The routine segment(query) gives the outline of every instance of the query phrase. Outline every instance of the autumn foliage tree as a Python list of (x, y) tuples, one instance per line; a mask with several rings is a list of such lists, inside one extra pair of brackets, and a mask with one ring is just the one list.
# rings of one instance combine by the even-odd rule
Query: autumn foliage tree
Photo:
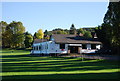
[(37, 39), (43, 39), (44, 35), (43, 31), (41, 30), (43, 29), (39, 29), (36, 34)]

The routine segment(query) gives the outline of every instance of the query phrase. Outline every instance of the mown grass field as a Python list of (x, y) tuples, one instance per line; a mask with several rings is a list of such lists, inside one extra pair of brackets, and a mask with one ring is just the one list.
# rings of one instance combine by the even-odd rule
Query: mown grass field
[(2, 73), (0, 73), (0, 76), (2, 76), (2, 79), (119, 79), (119, 76), (118, 76), (120, 73), (119, 74), (120, 69), (119, 64), (117, 61), (103, 60), (94, 60), (84, 59), (83, 62), (81, 58), (65, 57), (49, 57), (29, 56), (30, 52), (29, 51), (19, 50), (14, 50), (14, 51), (12, 54), (12, 50), (2, 50), (4, 51), (0, 51), (2, 57), (0, 57), (2, 65)]

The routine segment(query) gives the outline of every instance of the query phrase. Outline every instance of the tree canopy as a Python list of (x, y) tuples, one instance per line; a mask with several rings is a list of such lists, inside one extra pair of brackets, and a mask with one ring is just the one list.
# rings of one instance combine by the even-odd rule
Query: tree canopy
[(120, 53), (120, 1), (118, 2), (109, 2), (108, 10), (107, 11), (103, 20), (105, 22), (103, 24), (96, 29), (96, 32), (98, 37), (103, 44), (104, 48), (107, 47), (107, 49), (113, 50), (111, 51), (114, 52), (118, 54)]
[(76, 33), (76, 29), (74, 25), (73, 23), (70, 28), (70, 32), (68, 33), (76, 35), (77, 31)]
[(2, 21), (1, 23), (2, 29), (3, 27), (2, 32), (2, 40), (3, 44), (2, 42), (3, 47), (12, 47), (10, 48), (23, 47), (24, 45), (24, 36), (25, 28), (21, 22), (16, 22), (14, 21), (7, 25), (8, 24)]
[(84, 32), (84, 37), (88, 38), (92, 38), (91, 32), (87, 31)]
[(39, 39), (43, 39), (44, 35), (43, 31), (41, 30), (43, 29), (39, 29), (36, 34), (37, 38)]
[(33, 37), (30, 33), (26, 32), (25, 33), (25, 39), (24, 43), (26, 48), (28, 48), (32, 46), (33, 41)]

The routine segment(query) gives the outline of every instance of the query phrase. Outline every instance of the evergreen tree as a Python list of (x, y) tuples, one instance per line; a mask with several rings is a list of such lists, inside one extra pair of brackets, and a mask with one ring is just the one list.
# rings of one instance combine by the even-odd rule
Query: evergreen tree
[(76, 35), (76, 29), (73, 23), (70, 28), (70, 32), (68, 33)]
[(35, 32), (33, 36), (34, 39), (37, 39), (37, 32)]
[(120, 1), (118, 2), (109, 2), (109, 4), (107, 12), (105, 15), (104, 19), (104, 23), (97, 29), (96, 30), (97, 35), (102, 42), (105, 48), (106, 47), (108, 48), (106, 49), (111, 49), (112, 51), (117, 53), (118, 55), (120, 52)]

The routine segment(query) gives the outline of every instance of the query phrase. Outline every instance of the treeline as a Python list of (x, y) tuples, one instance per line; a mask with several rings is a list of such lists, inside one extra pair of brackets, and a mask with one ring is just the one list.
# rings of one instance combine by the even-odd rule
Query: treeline
[(108, 8), (108, 9), (105, 15), (103, 21), (104, 19), (104, 23), (102, 23), (102, 26), (101, 24), (98, 28), (97, 27), (95, 31), (96, 31), (98, 37), (103, 44), (103, 48), (104, 50), (108, 50), (113, 54), (120, 54), (120, 1), (118, 2), (110, 2)]
[[(73, 23), (70, 27), (70, 29), (64, 29), (58, 28), (54, 29), (51, 31), (45, 30), (44, 34), (44, 38), (47, 39), (49, 39), (49, 36), (53, 34), (65, 34), (78, 35), (83, 36), (87, 38), (92, 38), (92, 33), (96, 31), (93, 30), (96, 28), (82, 28), (76, 29), (76, 28)], [(38, 38), (37, 35), (37, 31), (34, 35), (34, 37)]]
[(58, 28), (51, 30), (53, 31), (49, 31), (45, 30), (43, 33), (42, 29), (39, 29), (37, 32), (36, 31), (32, 37), (32, 34), (28, 32), (25, 32), (25, 28), (22, 23), (23, 22), (19, 22), (13, 21), (10, 23), (9, 24), (4, 21), (1, 21), (0, 24), (0, 29), (2, 29), (0, 36), (2, 40), (3, 41), (0, 41), (2, 48), (27, 48), (31, 47), (34, 41), (34, 39), (48, 39), (48, 40), (50, 39), (50, 35), (55, 34), (67, 34), (78, 35), (83, 36), (87, 38), (91, 38), (92, 36), (91, 32), (94, 32), (94, 28), (82, 28), (76, 29), (73, 23), (70, 28), (71, 29), (64, 29)]

